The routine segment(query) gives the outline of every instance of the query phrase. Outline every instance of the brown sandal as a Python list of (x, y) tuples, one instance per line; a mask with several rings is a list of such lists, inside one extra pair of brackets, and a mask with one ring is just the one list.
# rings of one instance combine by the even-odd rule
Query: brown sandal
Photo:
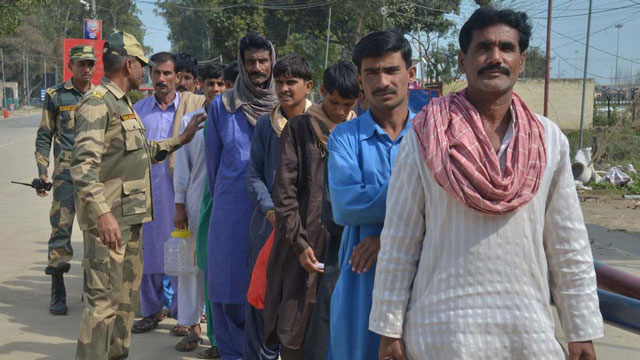
[(199, 353), (199, 358), (204, 359), (219, 359), (221, 358), (219, 352), (217, 348), (217, 346), (213, 346), (208, 349), (204, 351)]
[(183, 338), (178, 344), (176, 344), (175, 348), (177, 351), (186, 352), (192, 351), (197, 348), (199, 344), (203, 342), (203, 339), (195, 333), (191, 333)]
[(174, 336), (185, 336), (189, 335), (189, 333), (190, 327), (181, 325), (177, 324), (179, 325), (174, 326), (170, 331), (170, 334)]

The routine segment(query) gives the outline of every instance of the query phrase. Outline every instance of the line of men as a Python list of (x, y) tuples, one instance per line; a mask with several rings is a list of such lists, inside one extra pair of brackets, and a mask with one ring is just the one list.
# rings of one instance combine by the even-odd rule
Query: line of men
[[(79, 222), (84, 232), (84, 310), (77, 350), (77, 359), (127, 358), (132, 332), (151, 331), (164, 317), (165, 293), (159, 248), (174, 226), (195, 231), (199, 274), (170, 280), (177, 294), (169, 306), (179, 325), (172, 332), (186, 335), (175, 348), (182, 351), (194, 350), (201, 340), (199, 325), (204, 301), (211, 347), (200, 357), (230, 359), (467, 359), (560, 358), (596, 359), (592, 340), (603, 335), (591, 250), (570, 171), (568, 142), (555, 123), (533, 112), (512, 89), (524, 68), (531, 29), (526, 13), (482, 7), (461, 27), (458, 64), (468, 80), (467, 89), (434, 100), (417, 115), (408, 110), (408, 91), (417, 71), (411, 64), (411, 46), (400, 32), (375, 31), (362, 38), (354, 48), (353, 63), (341, 62), (326, 68), (320, 88), (322, 103), (313, 105), (307, 98), (313, 87), (310, 65), (300, 55), (288, 55), (277, 61), (274, 47), (265, 37), (250, 33), (239, 42), (238, 74), (233, 87), (217, 94), (214, 85), (199, 98), (185, 72), (197, 78), (195, 61), (160, 52), (147, 60), (134, 36), (121, 32), (112, 34), (104, 48), (105, 78), (94, 90), (87, 83), (75, 114), (75, 142), (69, 158)], [(266, 271), (267, 285), (263, 311), (247, 303), (247, 286), (260, 251), (273, 231), (274, 241)], [(139, 86), (144, 66), (149, 64), (156, 94), (132, 105), (125, 92)], [(568, 344), (566, 350), (557, 342), (549, 298), (557, 307)], [(60, 304), (55, 278), (67, 268), (52, 262), (46, 270), (53, 275), (52, 312)], [(357, 118), (351, 110), (361, 94), (370, 109)], [(139, 288), (144, 319), (133, 324), (133, 315)], [(187, 91), (175, 92), (174, 81), (179, 78)]]

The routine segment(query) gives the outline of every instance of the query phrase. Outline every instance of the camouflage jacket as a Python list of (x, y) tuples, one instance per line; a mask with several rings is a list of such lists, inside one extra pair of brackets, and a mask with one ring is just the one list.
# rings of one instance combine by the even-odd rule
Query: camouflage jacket
[(150, 176), (151, 163), (164, 161), (169, 154), (181, 147), (177, 136), (158, 142), (146, 142), (145, 129), (128, 96), (114, 83), (105, 77), (100, 85), (80, 101), (76, 115), (76, 136), (71, 158), (71, 174), (74, 184), (74, 192), (78, 222), (82, 230), (95, 228), (97, 217), (111, 211), (120, 225), (129, 225), (152, 221), (153, 212)]
[[(52, 142), (53, 144), (54, 160), (54, 171), (53, 178), (58, 178), (64, 180), (71, 180), (69, 169), (70, 157), (73, 146), (74, 139), (75, 117), (76, 105), (85, 94), (75, 89), (71, 80), (72, 79), (47, 89), (44, 102), (41, 123), (37, 133), (35, 145), (36, 148), (35, 155), (38, 171), (38, 175), (47, 175), (47, 171), (49, 164), (49, 158)], [(94, 87), (92, 84), (90, 92)]]

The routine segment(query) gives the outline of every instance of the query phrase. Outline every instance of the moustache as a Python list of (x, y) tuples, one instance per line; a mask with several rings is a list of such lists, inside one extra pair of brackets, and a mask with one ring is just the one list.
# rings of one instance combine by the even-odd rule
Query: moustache
[(394, 94), (396, 93), (396, 89), (389, 87), (386, 88), (373, 90), (372, 95), (381, 95)]
[(492, 71), (496, 70), (502, 73), (507, 76), (510, 76), (510, 71), (508, 68), (504, 67), (499, 64), (490, 64), (478, 70), (477, 74), (479, 75), (483, 75), (484, 73), (488, 71)]
[(261, 77), (267, 77), (267, 74), (263, 72), (259, 71), (256, 71), (249, 73), (249, 76), (252, 77), (260, 76)]
[(160, 88), (165, 88), (168, 86), (164, 83), (157, 83), (153, 86)]

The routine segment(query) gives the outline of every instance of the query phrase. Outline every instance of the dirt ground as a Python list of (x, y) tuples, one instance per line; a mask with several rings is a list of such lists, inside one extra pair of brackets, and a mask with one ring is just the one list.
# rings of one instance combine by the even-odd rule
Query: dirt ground
[(621, 195), (608, 193), (600, 193), (587, 192), (579, 194), (585, 222), (602, 226), (612, 230), (623, 230), (629, 232), (640, 232), (640, 200), (624, 200)]

